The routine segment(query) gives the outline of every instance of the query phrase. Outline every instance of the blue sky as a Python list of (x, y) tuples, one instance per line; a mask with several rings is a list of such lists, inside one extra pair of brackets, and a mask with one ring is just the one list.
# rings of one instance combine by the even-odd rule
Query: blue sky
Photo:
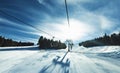
[[(120, 13), (119, 15), (120, 10), (119, 5), (120, 5), (120, 1), (118, 0), (67, 0), (69, 13), (70, 21), (70, 29), (68, 26), (66, 17), (64, 0), (0, 0), (0, 35), (5, 36), (3, 37), (11, 38), (15, 40), (22, 41), (31, 41), (37, 43), (39, 37), (42, 35), (48, 38), (52, 38), (52, 37), (44, 33), (39, 31), (39, 29), (44, 31), (56, 37), (55, 39), (58, 39), (64, 41), (67, 39), (71, 39), (75, 42), (79, 42), (83, 41), (97, 37), (104, 35), (104, 33), (110, 34), (116, 32), (116, 33), (120, 31)], [(15, 19), (14, 17), (15, 17), (26, 23), (28, 24), (25, 24)], [(6, 13), (10, 15), (8, 15), (4, 14)]]

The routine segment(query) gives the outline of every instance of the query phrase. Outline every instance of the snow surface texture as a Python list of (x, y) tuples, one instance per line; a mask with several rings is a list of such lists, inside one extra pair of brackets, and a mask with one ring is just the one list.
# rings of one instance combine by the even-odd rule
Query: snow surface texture
[(37, 50), (39, 49), (35, 46), (33, 47), (24, 47), (0, 48), (0, 73), (120, 73), (120, 46), (109, 46), (97, 47), (89, 48), (74, 46), (73, 50), (71, 52), (67, 52), (67, 50), (66, 49), (58, 50)]

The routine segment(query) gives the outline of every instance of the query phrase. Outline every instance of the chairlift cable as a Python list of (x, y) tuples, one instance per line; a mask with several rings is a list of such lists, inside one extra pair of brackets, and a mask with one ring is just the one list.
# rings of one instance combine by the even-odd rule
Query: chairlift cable
[(48, 35), (55, 38), (56, 37), (50, 34), (49, 33), (37, 28), (34, 26), (30, 24), (25, 22), (18, 18), (5, 12), (2, 10), (0, 10), (0, 12), (4, 14), (13, 18), (20, 22), (22, 22), (22, 23), (31, 27), (35, 29)]
[(65, 0), (65, 4), (67, 17), (68, 27), (70, 27), (69, 16), (68, 10), (67, 1)]
[[(22, 23), (31, 27), (35, 29), (48, 35), (52, 37), (53, 38), (59, 38), (57, 37), (56, 37), (51, 34), (50, 34), (47, 32), (37, 28), (34, 26), (28, 23), (21, 20), (21, 19), (9, 14), (6, 12), (2, 10), (0, 10), (0, 12), (13, 18), (20, 22), (22, 22)], [(69, 16), (68, 12), (67, 1), (65, 0), (65, 4), (67, 17), (68, 27), (70, 27)]]

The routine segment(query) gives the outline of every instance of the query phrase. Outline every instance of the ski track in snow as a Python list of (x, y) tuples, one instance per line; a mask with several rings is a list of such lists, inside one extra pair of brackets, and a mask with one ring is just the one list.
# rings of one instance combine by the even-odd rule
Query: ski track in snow
[(115, 59), (107, 57), (98, 56), (97, 54), (87, 53), (80, 52), (78, 51), (68, 52), (65, 50), (46, 50), (48, 51), (40, 50), (32, 51), (28, 50), (24, 51), (17, 50), (15, 51), (0, 51), (0, 73), (120, 73), (120, 64), (119, 59)]

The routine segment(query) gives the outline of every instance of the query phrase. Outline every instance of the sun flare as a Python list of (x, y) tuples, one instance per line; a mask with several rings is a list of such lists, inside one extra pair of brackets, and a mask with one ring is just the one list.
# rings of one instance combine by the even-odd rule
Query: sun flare
[[(87, 34), (94, 31), (93, 27), (86, 23), (84, 23), (80, 21), (75, 19), (71, 19), (70, 22), (70, 28), (68, 25), (66, 21), (60, 22), (62, 23), (58, 24), (51, 23), (52, 25), (49, 24), (49, 23), (44, 25), (43, 27), (41, 26), (37, 26), (39, 27), (43, 30), (50, 31), (48, 32), (56, 37), (55, 39), (58, 40), (58, 39), (62, 41), (64, 41), (68, 39), (74, 40), (73, 41), (73, 42), (78, 40), (84, 37), (84, 36), (89, 35)], [(48, 38), (52, 38), (52, 37), (48, 35), (43, 33), (44, 34), (40, 33), (39, 35), (42, 35)]]
[(58, 37), (62, 40), (65, 41), (66, 39), (70, 39), (74, 41), (75, 41), (83, 37), (88, 33), (92, 31), (92, 27), (91, 26), (87, 24), (74, 19), (71, 19), (70, 22), (70, 28), (68, 25), (64, 20), (63, 24), (55, 24), (49, 28), (58, 28), (54, 30), (55, 29), (50, 30), (52, 29), (48, 29), (48, 31), (57, 37)]

